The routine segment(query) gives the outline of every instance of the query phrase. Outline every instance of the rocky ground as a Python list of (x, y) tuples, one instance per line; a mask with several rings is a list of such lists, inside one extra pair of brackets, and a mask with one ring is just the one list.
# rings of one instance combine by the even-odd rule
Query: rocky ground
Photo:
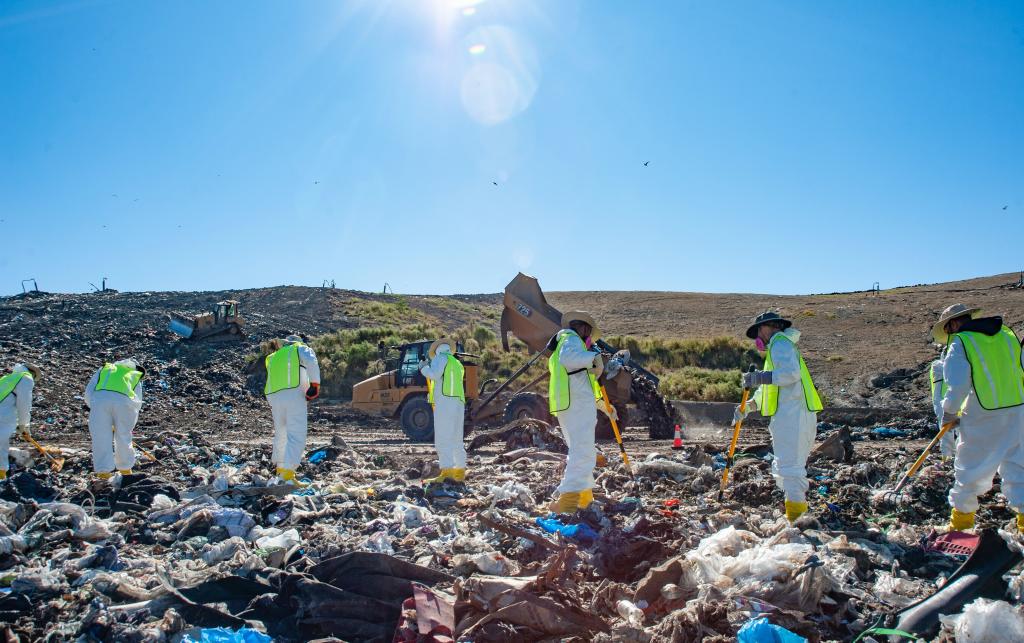
[[(771, 453), (766, 430), (753, 426), (745, 430), (724, 500), (716, 499), (729, 431), (719, 426), (692, 430), (683, 450), (671, 451), (670, 441), (649, 440), (642, 426), (627, 429), (625, 445), (633, 464), (627, 471), (614, 443), (604, 443), (594, 506), (575, 515), (551, 517), (539, 510), (551, 497), (565, 459), (558, 431), (534, 423), (471, 434), (469, 485), (425, 485), (437, 469), (429, 445), (411, 445), (393, 422), (354, 413), (344, 404), (324, 402), (312, 408), (308, 452), (300, 471), (312, 484), (300, 492), (273, 484), (269, 453), (270, 420), (257, 377), (245, 372), (259, 341), (291, 332), (316, 333), (360, 322), (344, 312), (354, 292), (298, 288), (225, 293), (33, 294), (0, 300), (0, 351), (5, 365), (32, 360), (44, 367), (33, 423), (35, 436), (67, 459), (61, 472), (52, 472), (43, 458), (16, 441), (12, 477), (0, 487), (0, 628), (9, 640), (199, 641), (203, 628), (264, 632), (278, 640), (390, 640), (445, 640), (435, 625), (463, 640), (727, 641), (761, 616), (810, 640), (851, 640), (881, 618), (938, 589), (962, 560), (928, 548), (930, 531), (945, 522), (952, 465), (935, 456), (897, 502), (878, 502), (873, 491), (892, 486), (934, 432), (928, 420), (911, 420), (852, 428), (822, 422), (817, 455), (811, 460), (811, 514), (792, 529), (781, 517), (782, 498), (770, 479)], [(130, 356), (146, 361), (150, 375), (136, 442), (148, 452), (133, 475), (102, 484), (92, 481), (81, 388), (102, 361)], [(173, 310), (199, 311), (232, 293), (247, 303), (250, 337), (243, 343), (184, 343), (163, 330), (163, 313)], [(1001, 529), (1012, 517), (997, 487), (983, 498), (979, 526)], [(1013, 573), (1014, 605), (1019, 605), (1023, 579)]]

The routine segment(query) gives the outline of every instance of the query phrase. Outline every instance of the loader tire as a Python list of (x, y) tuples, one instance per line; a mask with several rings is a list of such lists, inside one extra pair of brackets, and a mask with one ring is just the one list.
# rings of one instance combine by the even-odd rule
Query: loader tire
[[(606, 415), (599, 409), (597, 413), (597, 423), (595, 429), (595, 438), (599, 440), (615, 440), (614, 432), (610, 421)], [(621, 433), (628, 424), (629, 419), (627, 406), (624, 404), (613, 404), (618, 416), (618, 426)], [(598, 400), (599, 405), (604, 403)]]
[(529, 418), (541, 420), (549, 424), (554, 424), (555, 420), (549, 412), (547, 400), (542, 395), (532, 392), (521, 392), (512, 396), (505, 407), (503, 419), (506, 424), (520, 419)]
[(401, 408), (400, 417), (401, 429), (412, 442), (432, 442), (434, 438), (433, 409), (425, 396), (416, 396), (406, 401)]

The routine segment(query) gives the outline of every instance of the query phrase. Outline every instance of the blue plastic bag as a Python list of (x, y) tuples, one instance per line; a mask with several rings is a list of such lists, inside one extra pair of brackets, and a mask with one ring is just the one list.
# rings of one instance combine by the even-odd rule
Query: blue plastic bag
[(737, 639), (739, 643), (808, 643), (806, 639), (781, 626), (769, 622), (767, 618), (762, 617), (755, 620), (748, 621), (737, 633)]
[(272, 643), (273, 639), (269, 636), (259, 632), (250, 628), (241, 628), (236, 631), (221, 627), (222, 628), (205, 628), (200, 630), (198, 639), (188, 634), (184, 635), (180, 642), (184, 643)]
[(907, 432), (902, 430), (896, 429), (889, 427), (880, 426), (873, 429), (872, 434), (883, 437), (903, 437), (907, 435)]
[(316, 464), (321, 462), (325, 460), (327, 456), (327, 449), (321, 449), (311, 454), (308, 458), (309, 462)]
[(568, 525), (563, 524), (557, 519), (553, 517), (543, 518), (537, 517), (535, 523), (548, 533), (560, 533), (564, 536), (582, 541), (596, 541), (599, 537), (598, 533), (585, 523)]

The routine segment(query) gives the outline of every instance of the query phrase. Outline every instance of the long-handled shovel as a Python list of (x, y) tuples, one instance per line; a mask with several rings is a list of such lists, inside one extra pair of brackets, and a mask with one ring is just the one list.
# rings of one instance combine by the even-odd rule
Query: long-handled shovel
[(601, 388), (602, 397), (607, 410), (610, 422), (625, 465), (631, 479), (635, 479), (628, 456), (624, 448), (620, 431), (614, 416), (614, 409), (610, 402), (605, 386), (602, 383)]
[(47, 458), (51, 463), (51, 469), (55, 472), (60, 472), (62, 469), (65, 462), (65, 457), (55, 457), (51, 454), (33, 438), (29, 435), (24, 435), (25, 439), (27, 440)]
[(156, 462), (157, 458), (151, 453), (144, 448), (138, 443), (132, 443), (133, 448), (139, 449), (144, 455), (148, 457), (151, 461)]
[(922, 466), (929, 453), (947, 432), (957, 425), (957, 421), (954, 420), (943, 425), (937, 434), (924, 449), (921, 454), (911, 467), (901, 478), (892, 490), (884, 490), (876, 495), (890, 500), (899, 494), (901, 490), (905, 487)]
[[(724, 491), (727, 485), (729, 472), (733, 465), (734, 461), (734, 456), (743, 420), (741, 419), (734, 424), (734, 430), (727, 456), (725, 469), (723, 470), (718, 497), (718, 501), (722, 500), (724, 495)], [(742, 394), (740, 409), (741, 414), (746, 412), (746, 405), (749, 398), (750, 388), (744, 388)], [(757, 369), (753, 364), (748, 368), (748, 372), (752, 372)]]

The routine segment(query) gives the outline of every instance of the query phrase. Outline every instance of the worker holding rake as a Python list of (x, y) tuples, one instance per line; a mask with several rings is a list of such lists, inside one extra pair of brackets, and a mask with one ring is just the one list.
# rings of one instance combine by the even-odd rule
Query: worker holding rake
[(9, 466), (9, 453), (10, 437), (17, 431), (18, 436), (31, 437), (30, 424), (34, 385), (40, 375), (40, 369), (34, 365), (17, 364), (9, 374), (0, 379), (0, 479), (6, 479)]
[(807, 511), (806, 493), (809, 487), (806, 471), (806, 462), (816, 437), (817, 413), (823, 407), (805, 363), (797, 347), (801, 332), (792, 328), (792, 322), (773, 312), (765, 312), (755, 318), (746, 332), (747, 337), (755, 340), (758, 350), (765, 353), (765, 362), (762, 370), (743, 373), (743, 383), (745, 389), (757, 388), (744, 409), (738, 406), (735, 412), (734, 423), (739, 421), (752, 410), (760, 410), (761, 415), (772, 418), (769, 425), (774, 454), (772, 472), (777, 484), (784, 492), (786, 518), (792, 523)]
[(143, 402), (143, 378), (146, 370), (133, 359), (126, 359), (111, 363), (107, 363), (94, 373), (86, 387), (84, 397), (89, 410), (89, 428), (91, 436), (94, 473), (98, 479), (110, 479), (114, 469), (125, 475), (130, 474), (136, 461), (136, 455), (132, 445), (133, 433)]
[(978, 318), (981, 309), (955, 304), (944, 310), (932, 329), (933, 339), (947, 346), (943, 363), (945, 394), (942, 401), (942, 426), (960, 424), (954, 466), (954, 484), (948, 496), (951, 507), (950, 530), (960, 530), (973, 528), (979, 497), (990, 489), (996, 472), (1000, 474), (1002, 481), (1001, 489), (1011, 508), (1017, 513), (1016, 523), (1019, 530), (1024, 532), (1024, 370), (1020, 341), (1011, 329), (1003, 324), (1001, 317)]
[(562, 316), (562, 328), (550, 341), (547, 348), (552, 351), (548, 363), (550, 377), (549, 386), (549, 411), (557, 418), (568, 447), (566, 465), (561, 482), (557, 488), (558, 498), (547, 508), (558, 513), (570, 513), (587, 507), (593, 501), (594, 469), (596, 456), (595, 435), (598, 407), (610, 417), (617, 419), (613, 406), (596, 403), (602, 399), (601, 389), (598, 383), (604, 364), (599, 350), (589, 350), (601, 335), (591, 315), (581, 311), (571, 311)]

